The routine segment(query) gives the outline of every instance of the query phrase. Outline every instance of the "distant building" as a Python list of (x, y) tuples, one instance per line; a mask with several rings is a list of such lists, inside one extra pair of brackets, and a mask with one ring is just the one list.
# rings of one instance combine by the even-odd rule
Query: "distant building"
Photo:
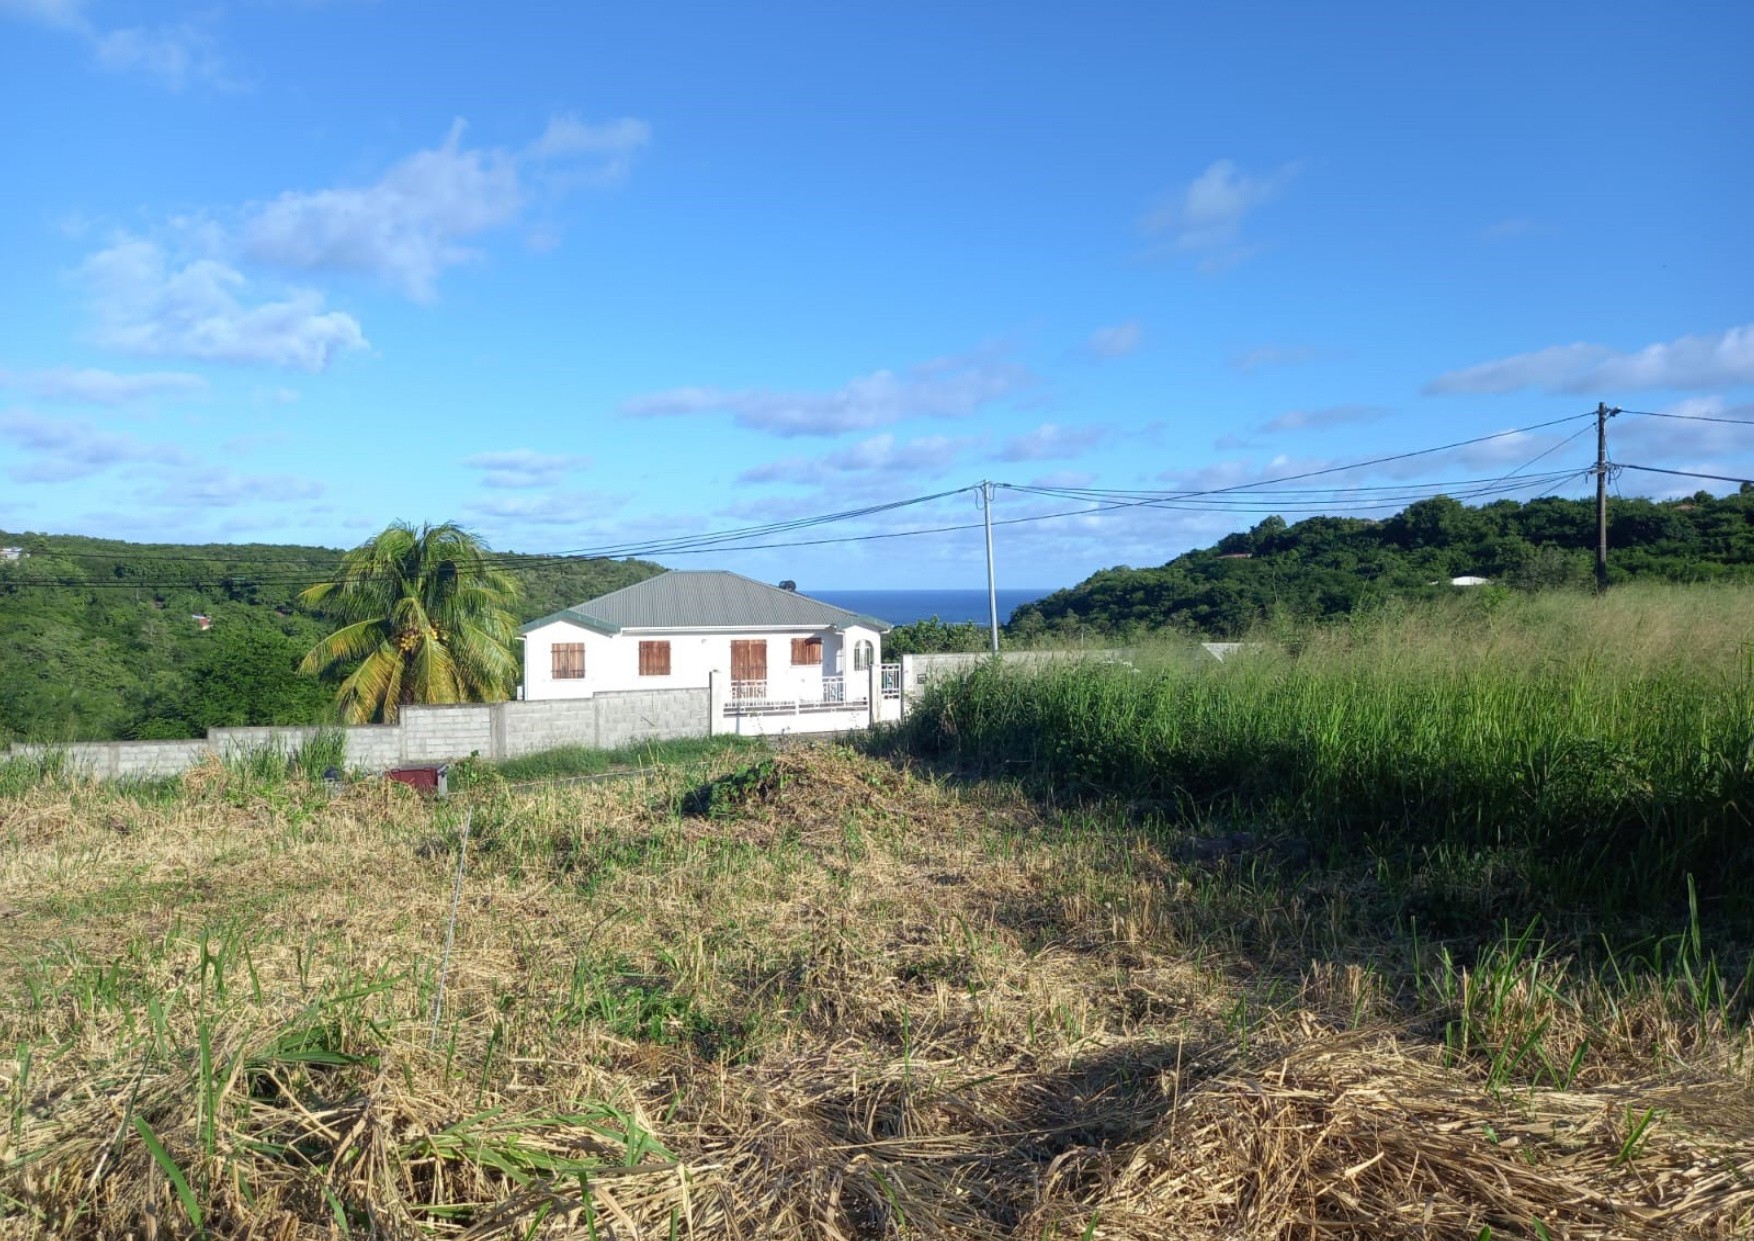
[(0, 560), (9, 561), (18, 561), (24, 559), (28, 553), (21, 547), (9, 546), (0, 548)]
[(191, 614), (191, 619), (197, 623), (199, 630), (206, 631), (210, 629), (212, 625), (212, 618), (204, 614)]
[(713, 731), (763, 732), (836, 731), (899, 715), (899, 681), (892, 689), (881, 661), (881, 636), (892, 628), (888, 623), (726, 571), (670, 571), (524, 625), (524, 699), (581, 699), (646, 690), (721, 687), (722, 702), (714, 708)]

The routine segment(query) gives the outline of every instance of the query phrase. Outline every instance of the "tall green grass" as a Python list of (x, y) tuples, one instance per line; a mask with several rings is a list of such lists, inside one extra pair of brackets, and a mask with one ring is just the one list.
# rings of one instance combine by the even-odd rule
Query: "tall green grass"
[(1528, 599), (1486, 595), (1287, 636), (1219, 663), (1170, 648), (1143, 653), (1129, 664), (1077, 662), (1026, 672), (990, 665), (932, 688), (902, 727), (900, 739), (915, 750), (1049, 783), (1058, 792), (1152, 801), (1188, 813), (1245, 815), (1276, 824), (1330, 850), (1450, 856), (1451, 867), (1503, 863), (1552, 908), (1628, 912), (1685, 907), (1689, 875), (1708, 904), (1754, 915), (1754, 721), (1754, 592), (1742, 587), (1626, 590), (1602, 600), (1572, 594)]

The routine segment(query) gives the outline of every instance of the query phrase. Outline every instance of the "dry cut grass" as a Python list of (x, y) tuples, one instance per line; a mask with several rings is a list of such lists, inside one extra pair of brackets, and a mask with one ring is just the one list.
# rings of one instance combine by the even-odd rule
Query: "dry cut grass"
[[(1697, 942), (1607, 980), (1519, 935), (1416, 949), (1382, 934), (1366, 875), (1274, 873), (1261, 859), (1185, 850), (1176, 835), (1102, 814), (1056, 815), (999, 787), (947, 785), (840, 748), (721, 756), (711, 772), (662, 769), (616, 784), (480, 788), (444, 807), (392, 786), (353, 784), (333, 799), (301, 782), (257, 784), (213, 767), (160, 794), (49, 782), (0, 801), (0, 1233), (11, 1236), (825, 1238), (1715, 1237), (1754, 1227), (1754, 1132), (1743, 1003)], [(442, 1003), (445, 933), (466, 809), (470, 837)]]

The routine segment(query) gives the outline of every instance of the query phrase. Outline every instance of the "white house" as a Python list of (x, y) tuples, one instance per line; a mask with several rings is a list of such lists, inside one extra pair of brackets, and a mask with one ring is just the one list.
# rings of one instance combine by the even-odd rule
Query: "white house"
[(881, 640), (891, 625), (781, 588), (724, 571), (671, 571), (534, 621), (524, 627), (524, 699), (591, 698), (599, 693), (688, 688), (709, 688), (713, 731), (761, 734), (842, 730), (900, 716), (899, 674), (881, 664)]

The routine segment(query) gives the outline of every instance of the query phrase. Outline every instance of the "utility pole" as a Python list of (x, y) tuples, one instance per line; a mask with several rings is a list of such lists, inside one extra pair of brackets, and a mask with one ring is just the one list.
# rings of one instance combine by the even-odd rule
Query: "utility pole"
[(987, 566), (987, 580), (989, 601), (990, 641), (991, 652), (996, 656), (999, 651), (999, 632), (997, 611), (991, 513), (993, 486), (990, 481), (982, 481), (981, 492), (985, 531)]
[(1596, 588), (1598, 595), (1606, 591), (1608, 564), (1607, 487), (1608, 471), (1606, 427), (1608, 418), (1622, 412), (1617, 408), (1610, 408), (1599, 401), (1596, 413), (1597, 423), (1598, 455), (1595, 469), (1597, 486), (1596, 503), (1597, 532), (1596, 567)]

